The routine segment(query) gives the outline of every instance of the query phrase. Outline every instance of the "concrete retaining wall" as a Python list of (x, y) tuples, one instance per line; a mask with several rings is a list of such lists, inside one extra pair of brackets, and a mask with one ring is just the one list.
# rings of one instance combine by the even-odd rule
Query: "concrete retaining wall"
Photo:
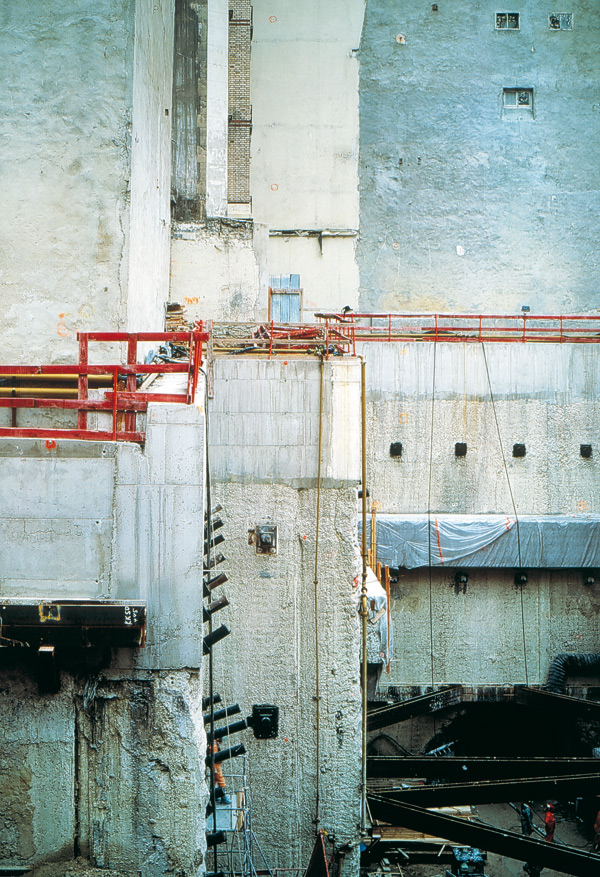
[[(372, 500), (380, 503), (383, 512), (414, 513), (514, 513), (513, 498), (517, 513), (579, 515), (598, 512), (600, 435), (598, 427), (598, 353), (595, 345), (559, 344), (490, 344), (485, 347), (490, 382), (481, 344), (364, 344), (368, 379), (368, 481)], [(379, 685), (431, 685), (431, 652), (433, 647), (434, 683), (457, 682), (472, 686), (544, 682), (549, 662), (559, 651), (597, 652), (599, 636), (600, 584), (586, 586), (579, 571), (530, 570), (522, 601), (511, 570), (471, 570), (465, 593), (455, 587), (454, 570), (433, 570), (431, 602), (427, 569), (402, 572), (391, 593), (396, 648), (390, 675), (384, 674)], [(511, 457), (514, 443), (524, 443), (528, 452), (524, 458)], [(467, 442), (467, 456), (459, 458), (454, 453), (455, 442)], [(402, 457), (390, 457), (390, 443), (402, 442)], [(586, 459), (580, 455), (580, 444), (592, 444), (592, 458)], [(433, 619), (433, 644), (430, 638), (430, 612)], [(435, 356), (435, 401), (433, 375)]]
[[(324, 365), (323, 487), (321, 494), (317, 598), (320, 723), (316, 731), (315, 573), (317, 480), (317, 443), (320, 367), (318, 359), (261, 361), (237, 358), (216, 360), (214, 398), (209, 407), (210, 455), (214, 497), (224, 506), (227, 563), (222, 565), (231, 580), (219, 590), (226, 593), (231, 605), (218, 614), (231, 628), (232, 634), (215, 648), (215, 686), (229, 702), (240, 702), (243, 715), (250, 715), (252, 704), (271, 703), (280, 706), (279, 737), (274, 740), (255, 741), (249, 732), (239, 735), (249, 750), (248, 766), (253, 806), (253, 826), (270, 867), (306, 867), (314, 841), (318, 774), (319, 780), (319, 826), (335, 834), (338, 843), (352, 843), (343, 873), (355, 873), (358, 862), (356, 846), (360, 809), (360, 728), (359, 629), (357, 613), (356, 486), (359, 476), (359, 363), (333, 360)], [(264, 522), (278, 525), (278, 547), (276, 556), (259, 555), (248, 534)], [(241, 769), (236, 764), (227, 765), (226, 773)]]

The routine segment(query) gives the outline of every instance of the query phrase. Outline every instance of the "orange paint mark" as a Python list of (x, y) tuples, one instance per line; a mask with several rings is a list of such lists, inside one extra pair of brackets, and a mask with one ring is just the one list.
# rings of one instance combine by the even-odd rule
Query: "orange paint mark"
[(278, 21), (277, 16), (273, 15), (272, 14), (269, 18), (269, 22), (272, 23), (274, 23)]
[(57, 334), (61, 337), (66, 338), (73, 337), (73, 333), (67, 328), (63, 321), (66, 316), (70, 315), (66, 313), (58, 313), (59, 320), (57, 324)]
[(198, 304), (199, 302), (199, 297), (186, 297), (188, 296), (184, 297), (184, 303), (188, 305)]
[(46, 448), (50, 450), (54, 449), (56, 446), (56, 441), (54, 440), (50, 439), (46, 440)]
[(277, 191), (279, 187), (278, 188), (278, 184), (274, 183), (272, 183), (270, 187), (271, 190), (273, 191)]
[(407, 413), (400, 413), (399, 416), (399, 422), (402, 423), (408, 423), (409, 419), (409, 414)]
[(580, 512), (585, 511), (589, 511), (589, 505), (587, 501), (583, 500), (578, 500), (577, 503), (577, 510)]

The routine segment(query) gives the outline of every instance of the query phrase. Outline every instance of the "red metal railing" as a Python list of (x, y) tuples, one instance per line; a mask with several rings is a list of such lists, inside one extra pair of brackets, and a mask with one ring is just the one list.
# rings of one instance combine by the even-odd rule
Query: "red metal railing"
[[(105, 441), (124, 441), (143, 442), (145, 437), (136, 424), (137, 414), (146, 411), (148, 402), (169, 402), (191, 404), (195, 398), (202, 359), (202, 344), (210, 338), (200, 325), (192, 332), (149, 333), (126, 333), (104, 332), (78, 333), (79, 361), (77, 365), (48, 365), (42, 366), (0, 365), (0, 408), (12, 408), (12, 426), (0, 428), (0, 436), (46, 438), (52, 440), (59, 438)], [(77, 412), (77, 426), (73, 428), (58, 428), (18, 427), (17, 420), (17, 409), (52, 409), (73, 410)], [(178, 361), (145, 363), (138, 361), (138, 343), (158, 341), (189, 345), (189, 358)], [(187, 376), (185, 393), (146, 393), (137, 389), (138, 375), (179, 373)], [(118, 364), (89, 364), (89, 346), (90, 342), (127, 343), (126, 363)], [(88, 413), (100, 411), (112, 415), (112, 427), (111, 431), (88, 428)], [(104, 399), (89, 399), (90, 380), (105, 389)], [(49, 377), (54, 380), (55, 386), (47, 390), (42, 383)]]
[(399, 314), (351, 313), (317, 315), (324, 324), (326, 333), (334, 326), (341, 333), (351, 339), (353, 352), (357, 342), (406, 342), (410, 341), (487, 342), (541, 342), (600, 343), (600, 315), (534, 315), (527, 313), (518, 315), (480, 314)]

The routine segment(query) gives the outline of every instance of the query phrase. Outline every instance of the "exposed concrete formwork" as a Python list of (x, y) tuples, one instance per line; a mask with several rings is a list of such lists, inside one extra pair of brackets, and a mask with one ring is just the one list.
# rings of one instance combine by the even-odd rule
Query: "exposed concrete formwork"
[[(319, 826), (335, 834), (337, 843), (356, 843), (360, 811), (360, 726), (359, 635), (355, 503), (360, 457), (359, 367), (355, 360), (325, 362), (322, 473), (319, 543), (318, 596), (320, 711), (318, 764), (316, 746), (315, 556), (317, 484), (317, 457), (320, 366), (318, 359), (262, 361), (218, 358), (215, 363), (215, 396), (210, 405), (210, 452), (213, 496), (225, 507), (229, 582), (224, 588), (231, 605), (218, 614), (231, 626), (232, 634), (215, 648), (215, 687), (230, 701), (238, 701), (249, 715), (253, 703), (274, 703), (281, 709), (278, 739), (255, 741), (247, 731), (243, 738), (248, 750), (254, 829), (271, 867), (306, 867), (314, 841), (317, 771), (319, 780)], [(260, 555), (249, 541), (249, 531), (266, 522), (278, 525), (278, 547), (276, 556)], [(343, 866), (350, 874), (357, 866), (357, 850), (353, 845)]]
[[(600, 26), (594, 2), (577, 0), (569, 5), (572, 29), (550, 29), (548, 4), (535, 0), (520, 9), (520, 29), (495, 29), (497, 6), (487, 0), (460, 6), (369, 0), (360, 50), (361, 200), (361, 234), (358, 256), (361, 274), (361, 309), (366, 310), (518, 311), (524, 303), (540, 313), (578, 313), (599, 307), (596, 284), (599, 174), (600, 169), (594, 144), (597, 127), (597, 60)], [(530, 89), (533, 112), (503, 110), (503, 89)]]
[[(517, 514), (577, 516), (596, 511), (597, 463), (580, 455), (580, 444), (598, 445), (598, 355), (594, 345), (558, 344), (486, 344), (489, 384), (481, 344), (365, 344), (368, 362), (369, 480), (372, 500), (380, 502), (382, 511), (405, 513), (504, 513), (514, 517), (513, 496)], [(432, 684), (432, 637), (434, 683), (457, 682), (472, 686), (544, 683), (550, 661), (557, 653), (598, 651), (600, 585), (585, 586), (583, 574), (575, 570), (530, 570), (522, 595), (514, 583), (514, 570), (471, 569), (465, 591), (455, 586), (455, 569), (433, 569), (431, 600), (428, 569), (402, 571), (391, 592), (395, 642), (390, 676), (382, 675), (381, 687)], [(525, 458), (512, 458), (514, 443), (526, 444)], [(402, 442), (402, 457), (390, 457), (390, 443)], [(455, 457), (455, 442), (467, 443), (466, 457)], [(432, 404), (434, 355), (436, 362), (435, 400)]]
[[(0, 596), (5, 599), (26, 597), (33, 601), (77, 599), (145, 599), (148, 609), (148, 645), (138, 650), (122, 649), (111, 656), (88, 652), (56, 655), (62, 669), (62, 688), (57, 694), (40, 696), (27, 649), (1, 649), (2, 707), (2, 789), (22, 788), (24, 795), (10, 794), (0, 837), (0, 865), (33, 866), (82, 854), (97, 866), (157, 876), (173, 868), (196, 874), (203, 861), (205, 739), (201, 711), (203, 518), (204, 514), (204, 419), (196, 406), (149, 405), (145, 449), (130, 444), (4, 439), (0, 448), (0, 526), (2, 533)], [(20, 731), (12, 719), (18, 709)]]

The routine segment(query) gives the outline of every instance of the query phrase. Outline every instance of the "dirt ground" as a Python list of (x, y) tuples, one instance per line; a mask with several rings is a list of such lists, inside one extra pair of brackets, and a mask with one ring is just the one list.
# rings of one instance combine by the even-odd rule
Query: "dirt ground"
[[(521, 833), (519, 815), (507, 804), (496, 804), (494, 805), (478, 805), (472, 809), (480, 821), (495, 827)], [(564, 817), (558, 809), (556, 815), (557, 821), (555, 841), (591, 852), (591, 840), (584, 836), (576, 819)], [(527, 877), (522, 862), (490, 853), (487, 857), (485, 868), (486, 877)], [(418, 865), (402, 868), (403, 877), (434, 877), (434, 875), (445, 875), (445, 867)], [(543, 804), (534, 804), (534, 824), (543, 829)], [(563, 873), (549, 869), (543, 869), (543, 877), (563, 877)]]

